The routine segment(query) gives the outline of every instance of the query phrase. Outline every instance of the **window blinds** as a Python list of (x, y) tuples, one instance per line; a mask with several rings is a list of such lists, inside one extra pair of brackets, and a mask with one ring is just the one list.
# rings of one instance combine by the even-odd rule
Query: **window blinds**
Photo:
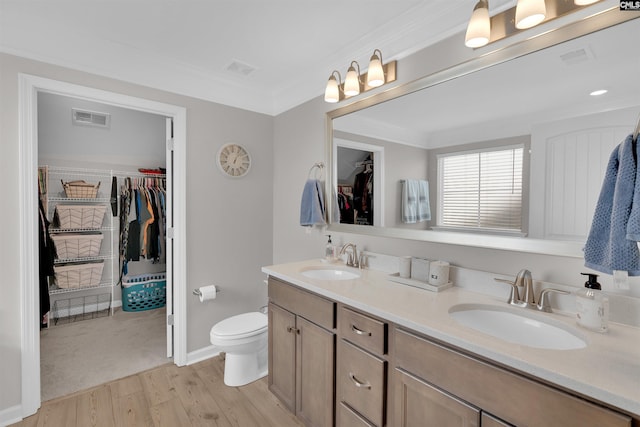
[(453, 227), (515, 231), (522, 231), (522, 192), (523, 146), (514, 147), (441, 155), (438, 159), (439, 186), (438, 199), (438, 226)]

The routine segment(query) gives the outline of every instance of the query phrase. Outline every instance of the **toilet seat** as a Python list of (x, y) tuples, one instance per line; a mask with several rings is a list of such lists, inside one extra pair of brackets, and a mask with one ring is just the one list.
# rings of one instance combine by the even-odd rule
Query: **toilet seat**
[(240, 339), (258, 335), (266, 331), (268, 327), (268, 319), (265, 314), (258, 312), (251, 312), (230, 317), (219, 322), (212, 327), (210, 335), (225, 339)]

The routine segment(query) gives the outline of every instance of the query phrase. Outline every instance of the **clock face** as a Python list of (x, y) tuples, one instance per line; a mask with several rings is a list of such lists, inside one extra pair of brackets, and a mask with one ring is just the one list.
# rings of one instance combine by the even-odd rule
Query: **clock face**
[(251, 165), (251, 159), (247, 149), (237, 144), (231, 143), (222, 146), (218, 152), (217, 157), (217, 163), (222, 172), (231, 177), (241, 177), (247, 174)]

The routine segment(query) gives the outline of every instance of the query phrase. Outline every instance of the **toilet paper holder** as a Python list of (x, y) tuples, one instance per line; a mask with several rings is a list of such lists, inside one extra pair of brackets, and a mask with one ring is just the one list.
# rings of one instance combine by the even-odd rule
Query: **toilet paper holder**
[[(201, 295), (201, 293), (199, 289), (194, 289), (192, 293), (193, 293), (193, 295), (200, 297)], [(221, 289), (218, 287), (216, 287), (216, 294), (221, 292)]]

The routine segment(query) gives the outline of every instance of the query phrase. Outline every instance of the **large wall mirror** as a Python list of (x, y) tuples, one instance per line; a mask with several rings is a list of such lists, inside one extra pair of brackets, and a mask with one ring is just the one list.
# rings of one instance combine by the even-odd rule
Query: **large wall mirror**
[[(464, 64), (465, 71), (456, 74), (455, 67), (327, 113), (328, 190), (337, 196), (341, 217), (332, 217), (330, 229), (337, 231), (575, 257), (581, 257), (610, 152), (635, 128), (640, 112), (640, 59), (629, 37), (640, 32), (640, 20), (612, 9), (598, 17), (600, 24), (573, 23), (571, 31), (559, 29), (545, 48), (533, 47), (526, 51), (527, 40), (511, 52), (509, 47)], [(363, 204), (355, 198), (364, 196), (372, 212), (357, 212)], [(607, 90), (606, 94), (594, 97), (590, 92), (602, 89)]]

